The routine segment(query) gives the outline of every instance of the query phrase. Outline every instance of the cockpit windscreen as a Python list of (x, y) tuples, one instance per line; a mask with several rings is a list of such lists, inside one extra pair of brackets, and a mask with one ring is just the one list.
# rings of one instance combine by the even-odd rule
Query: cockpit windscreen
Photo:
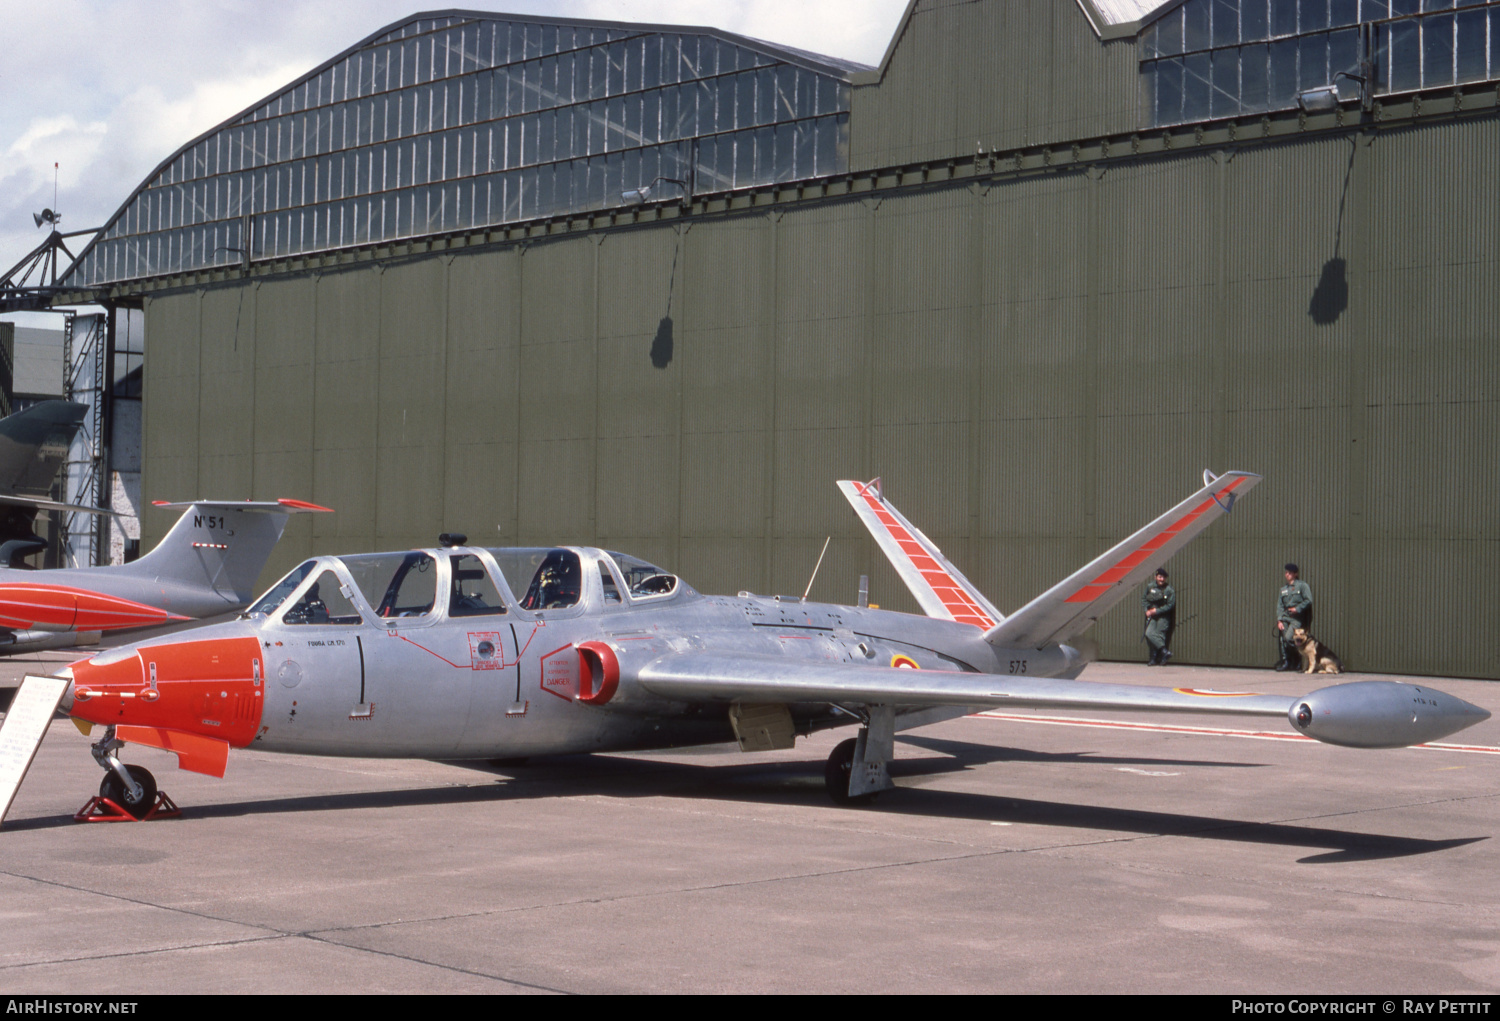
[(680, 581), (676, 576), (638, 558), (616, 552), (609, 552), (609, 556), (613, 558), (626, 582), (626, 587), (632, 599), (638, 599), (671, 594), (677, 590)]
[(311, 573), (317, 566), (317, 561), (310, 560), (300, 565), (283, 578), (245, 612), (244, 617), (269, 614), (276, 610)]

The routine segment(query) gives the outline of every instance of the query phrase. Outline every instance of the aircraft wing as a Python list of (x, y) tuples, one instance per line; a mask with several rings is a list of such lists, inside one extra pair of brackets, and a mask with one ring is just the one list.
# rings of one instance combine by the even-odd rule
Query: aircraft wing
[(1229, 512), (1235, 501), (1261, 481), (1260, 475), (1244, 472), (1229, 472), (1217, 477), (1206, 471), (1204, 487), (1036, 598), (986, 632), (985, 639), (996, 647), (1040, 648), (1051, 643), (1065, 643), (1081, 634), (1109, 609), (1146, 580), (1162, 564), (1216, 520)]
[(16, 494), (0, 493), (0, 504), (30, 507), (39, 510), (45, 510), (91, 514), (104, 516), (123, 517), (122, 513), (107, 508), (70, 504), (43, 498), (22, 496)]
[(666, 655), (641, 666), (634, 677), (641, 687), (654, 695), (676, 701), (699, 702), (795, 703), (809, 702), (905, 706), (1019, 707), (1055, 709), (1137, 710), (1286, 717), (1296, 699), (1280, 695), (1104, 684), (1085, 681), (798, 661), (784, 658), (687, 653)]

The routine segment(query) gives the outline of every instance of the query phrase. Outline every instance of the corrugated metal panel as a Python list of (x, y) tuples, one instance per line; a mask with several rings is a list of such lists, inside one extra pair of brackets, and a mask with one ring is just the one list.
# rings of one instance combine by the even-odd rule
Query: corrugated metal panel
[(448, 355), (444, 397), (445, 413), (443, 518), (445, 529), (465, 533), (475, 542), (510, 543), (515, 537), (519, 369), (519, 295), (516, 289), (519, 253), (456, 257), (448, 266)]
[(594, 425), (597, 399), (594, 331), (596, 245), (587, 238), (542, 244), (526, 249), (521, 262), (520, 410), (518, 539), (525, 544), (588, 541), (593, 537), (594, 475), (587, 467), (595, 458)]
[[(311, 497), (341, 511), (316, 523), (315, 548), (389, 540), (370, 523), (377, 436), (387, 473), (435, 482), (441, 508), (415, 496), (401, 527), (429, 543), (460, 500), (504, 541), (601, 541), (680, 569), (703, 591), (768, 590), (800, 595), (825, 536), (835, 537), (814, 597), (851, 600), (858, 573), (870, 574), (876, 603), (913, 608), (831, 484), (837, 478), (884, 474), (888, 493), (1004, 610), (1015, 608), (1194, 488), (1201, 468), (1259, 470), (1267, 480), (1232, 516), (1170, 565), (1188, 617), (1176, 643), (1182, 659), (1268, 666), (1281, 563), (1296, 559), (1316, 592), (1318, 631), (1358, 668), (1494, 675), (1489, 623), (1500, 602), (1500, 551), (1492, 516), (1500, 416), (1494, 306), (1500, 274), (1495, 122), (1457, 122), (1361, 144), (1334, 138), (1240, 152), (1231, 159), (1169, 159), (1115, 167), (1099, 179), (1073, 175), (821, 205), (691, 228), (638, 228), (588, 240), (488, 252), (318, 280)], [(197, 402), (199, 358), (231, 405), (251, 363), (223, 344), (238, 288), (152, 302), (148, 481), (211, 463), (191, 445), (200, 427), (222, 478), (251, 471), (244, 425)], [(264, 312), (255, 332), (255, 489), (284, 471), (303, 391), (280, 384), (300, 362), (293, 329), (307, 306), (307, 283), (294, 281), (246, 294)], [(1132, 595), (1093, 634), (1106, 656), (1137, 657), (1141, 621)], [(661, 369), (649, 357), (673, 280), (674, 355)], [(399, 449), (399, 411), (415, 398), (434, 406), (418, 412), (416, 440)], [(1332, 259), (1342, 259), (1347, 301), (1318, 304)], [(397, 460), (432, 448), (441, 421), (442, 468)], [(521, 506), (517, 535), (504, 534), (512, 502)], [(486, 498), (506, 504), (484, 519)]]
[(987, 151), (1045, 144), (1131, 131), (1137, 126), (1138, 64), (1134, 39), (1102, 43), (1077, 4), (1046, 0), (927, 0), (917, 6), (879, 83), (853, 89), (850, 125), (851, 167), (854, 171), (948, 157), (970, 158), (978, 145)]
[[(173, 500), (190, 499), (198, 495), (198, 459), (199, 431), (198, 405), (201, 298), (197, 293), (180, 293), (148, 301), (145, 306), (148, 323), (161, 334), (161, 343), (153, 347), (151, 371), (143, 373), (142, 458), (142, 495), (144, 503), (159, 499)], [(156, 520), (167, 515), (141, 514), (142, 551), (155, 547), (172, 522)]]
[(317, 282), (317, 315), (313, 330), (316, 353), (315, 376), (319, 382), (313, 408), (313, 502), (336, 509), (334, 514), (313, 516), (314, 547), (321, 552), (354, 552), (370, 550), (376, 543), (376, 446), (380, 409), (373, 397), (379, 388), (379, 348), (382, 274), (375, 268), (324, 275)]
[(447, 376), (447, 266), (445, 260), (424, 260), (387, 268), (381, 283), (381, 317), (378, 343), (379, 365), (376, 477), (376, 543), (382, 547), (399, 548), (435, 543), (438, 532), (429, 523), (443, 520), (445, 415), (446, 401), (433, 401), (429, 395), (445, 393)]
[[(681, 328), (691, 239), (668, 229), (609, 236), (599, 248), (599, 278), (598, 433), (596, 529), (600, 541), (633, 553), (633, 543), (643, 542), (662, 563), (677, 562), (679, 424), (681, 416), (682, 347), (688, 342)], [(658, 345), (658, 330), (669, 313), (672, 321), (670, 352)]]
[(200, 421), (234, 422), (236, 428), (204, 430), (199, 439), (199, 483), (202, 499), (247, 499), (253, 491), (253, 431), (245, 425), (254, 422), (256, 321), (260, 295), (251, 289), (205, 291), (201, 304), (200, 378), (196, 399)]
[[(274, 301), (258, 302), (257, 355), (254, 366), (253, 470), (254, 496), (261, 499), (295, 498), (309, 500), (313, 491), (313, 417), (316, 400), (314, 348), (306, 325), (316, 320), (317, 283), (309, 278), (274, 285)], [(312, 545), (312, 515), (298, 515), (290, 519), (276, 550), (277, 565), (288, 569), (307, 557)]]

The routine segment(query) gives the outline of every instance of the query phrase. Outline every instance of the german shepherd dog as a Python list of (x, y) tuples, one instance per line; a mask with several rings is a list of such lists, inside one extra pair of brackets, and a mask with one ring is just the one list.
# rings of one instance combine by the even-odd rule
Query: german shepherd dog
[(1314, 637), (1305, 628), (1296, 628), (1293, 633), (1293, 640), (1300, 653), (1303, 673), (1324, 673), (1339, 674), (1345, 671), (1339, 656), (1328, 646)]

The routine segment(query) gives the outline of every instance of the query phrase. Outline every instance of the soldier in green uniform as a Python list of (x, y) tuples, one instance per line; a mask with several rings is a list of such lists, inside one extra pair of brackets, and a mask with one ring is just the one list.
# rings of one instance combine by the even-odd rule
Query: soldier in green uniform
[(1165, 665), (1172, 655), (1169, 646), (1175, 624), (1175, 612), (1176, 604), (1175, 591), (1168, 581), (1169, 575), (1165, 569), (1160, 567), (1142, 595), (1142, 606), (1145, 616), (1145, 639), (1148, 645), (1148, 666)]
[(1277, 636), (1280, 654), (1280, 660), (1274, 669), (1281, 671), (1295, 669), (1299, 660), (1299, 653), (1292, 634), (1298, 627), (1310, 630), (1312, 615), (1312, 594), (1308, 584), (1300, 580), (1298, 564), (1288, 562), (1284, 567), (1285, 584), (1281, 587), (1278, 598)]

